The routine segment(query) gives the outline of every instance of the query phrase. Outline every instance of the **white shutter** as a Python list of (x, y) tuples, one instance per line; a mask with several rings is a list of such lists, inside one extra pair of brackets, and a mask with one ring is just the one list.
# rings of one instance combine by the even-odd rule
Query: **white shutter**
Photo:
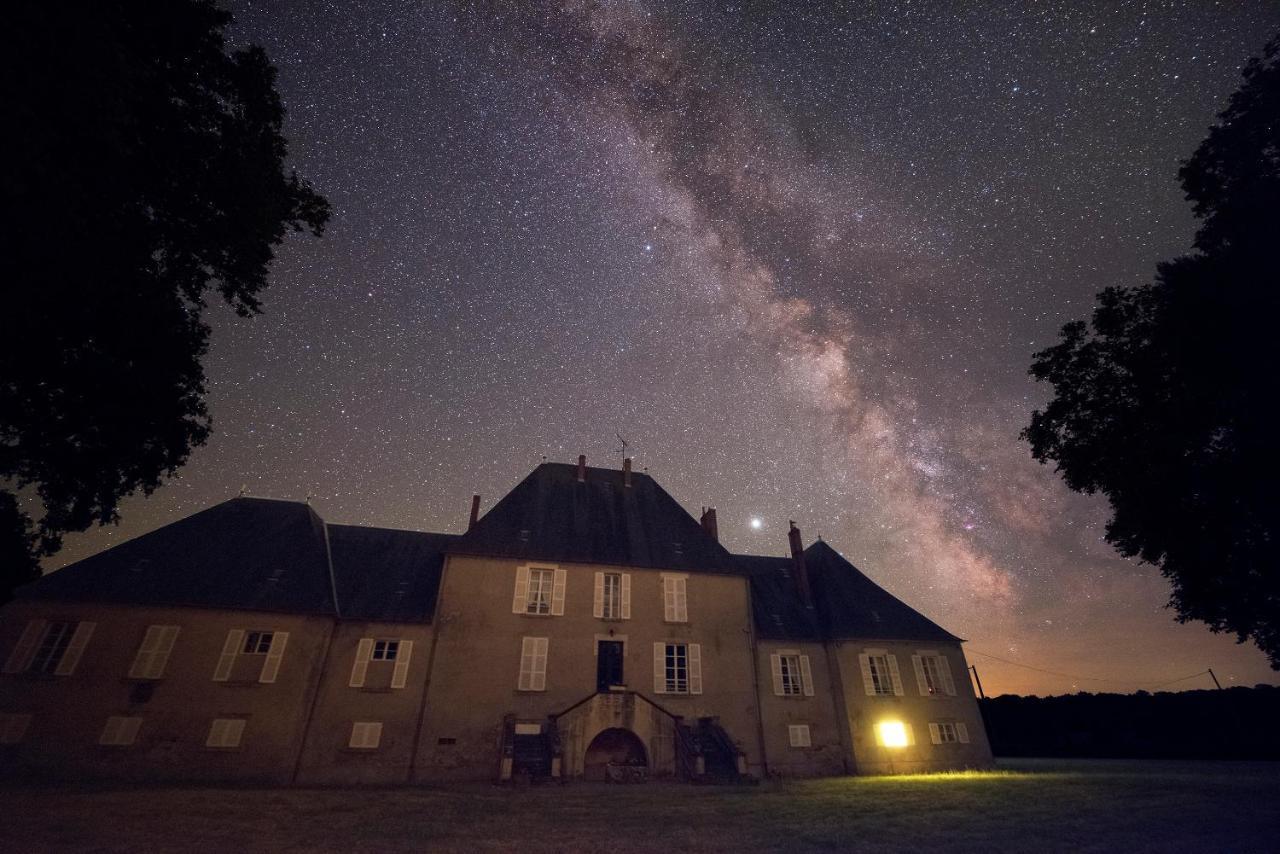
[(805, 655), (800, 655), (799, 657), (804, 696), (814, 696), (814, 687), (809, 656)]
[(376, 749), (379, 745), (383, 725), (382, 722), (353, 722), (351, 735), (348, 747), (364, 749)]
[(162, 677), (171, 651), (179, 631), (179, 627), (171, 626), (151, 625), (147, 630), (129, 672), (129, 677), (136, 679), (157, 679)]
[(55, 671), (55, 675), (72, 675), (78, 664), (96, 627), (96, 622), (79, 622), (66, 650)]
[(955, 726), (959, 742), (968, 744), (970, 741), (966, 723), (956, 723)]
[(512, 608), (513, 613), (522, 614), (527, 612), (528, 600), (529, 576), (529, 566), (520, 566), (517, 569)]
[(99, 740), (99, 744), (104, 745), (123, 746), (132, 745), (135, 741), (142, 721), (141, 717), (110, 716), (107, 720)]
[(534, 663), (532, 681), (532, 691), (545, 691), (549, 638), (535, 638)]
[(623, 573), (621, 580), (621, 619), (630, 619), (631, 613), (631, 577), (629, 573)]
[(166, 626), (152, 660), (152, 667), (149, 676), (156, 679), (162, 678), (166, 669), (168, 661), (180, 632), (180, 626)]
[(791, 747), (811, 747), (811, 735), (809, 725), (793, 725), (788, 725), (789, 741)]
[(654, 687), (653, 689), (655, 694), (662, 694), (666, 693), (666, 644), (663, 642), (655, 642), (653, 645), (654, 657)]
[(898, 696), (902, 696), (904, 692), (902, 682), (896, 657), (894, 654), (887, 654), (886, 657), (888, 661), (893, 684), (893, 693)]
[(349, 687), (358, 688), (364, 686), (367, 674), (368, 666), (374, 645), (374, 638), (361, 638), (358, 643), (354, 662), (349, 682)]
[(782, 696), (784, 691), (781, 661), (781, 654), (770, 654), (770, 660), (772, 675), (773, 687), (773, 691), (776, 696)]
[(531, 675), (532, 671), (533, 651), (535, 639), (531, 637), (522, 637), (521, 655), (518, 680), (518, 690), (529, 691), (532, 681)]
[(258, 681), (262, 683), (275, 683), (286, 648), (289, 636), (288, 632), (274, 631), (270, 647), (264, 661), (262, 670)]
[(911, 657), (919, 691), (921, 695), (929, 695), (928, 685), (926, 679), (921, 655), (914, 653)]
[(21, 742), (25, 736), (33, 716), (29, 714), (0, 713), (0, 744), (16, 744)]
[(680, 577), (676, 579), (675, 589), (676, 593), (676, 621), (681, 623), (688, 622), (687, 595), (687, 578)]
[(593, 610), (593, 616), (596, 618), (603, 618), (604, 614), (604, 572), (595, 572), (594, 577)]
[(930, 733), (931, 742), (936, 745), (943, 743), (941, 740), (940, 728), (938, 724), (931, 722), (928, 726)]
[(870, 666), (869, 656), (866, 652), (858, 656), (864, 682), (865, 694), (873, 697), (876, 693), (875, 687)]
[(943, 687), (947, 695), (954, 696), (956, 692), (952, 676), (948, 659), (944, 654), (939, 654), (937, 660), (940, 664)]
[(230, 678), (236, 658), (242, 646), (244, 637), (244, 630), (234, 629), (229, 631), (213, 676), (213, 681), (226, 681)]
[(687, 644), (688, 662), (688, 675), (689, 693), (693, 695), (702, 695), (702, 678), (700, 644)]
[(244, 719), (213, 719), (206, 743), (206, 747), (227, 748), (234, 748), (240, 745), (246, 722)]
[(556, 569), (554, 572), (554, 580), (551, 610), (551, 615), (563, 615), (565, 611), (565, 595), (567, 571), (563, 569)]
[(669, 575), (662, 578), (663, 586), (664, 620), (668, 622), (675, 622), (676, 607), (675, 602), (675, 579)]
[(397, 690), (406, 686), (413, 648), (413, 640), (400, 640), (398, 648), (390, 687)]
[(27, 624), (16, 645), (7, 659), (3, 669), (3, 673), (17, 673), (25, 671), (29, 666), (47, 626), (47, 620), (31, 620)]

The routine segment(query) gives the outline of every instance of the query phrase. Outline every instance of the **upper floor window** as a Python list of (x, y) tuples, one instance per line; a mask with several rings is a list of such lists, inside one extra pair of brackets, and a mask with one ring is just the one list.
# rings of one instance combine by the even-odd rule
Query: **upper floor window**
[(513, 614), (563, 615), (564, 609), (566, 579), (567, 571), (554, 567), (525, 565), (517, 568), (515, 591), (513, 599)]
[(931, 696), (954, 696), (956, 692), (948, 660), (936, 651), (921, 651), (912, 657), (918, 685), (921, 694)]
[(665, 622), (674, 622), (683, 623), (688, 622), (687, 597), (687, 575), (680, 575), (665, 573), (662, 576), (663, 585), (664, 617)]
[(406, 686), (409, 668), (412, 658), (413, 644), (412, 640), (363, 638), (358, 642), (349, 683), (350, 687), (366, 688), (366, 681), (369, 676), (371, 664), (384, 663), (375, 668), (371, 689), (402, 688)]
[(655, 642), (654, 647), (654, 692), (660, 694), (702, 694), (702, 682), (700, 645), (678, 642)]
[(65, 676), (73, 674), (96, 627), (96, 623), (88, 622), (32, 620), (28, 622), (17, 644), (7, 659), (3, 669), (5, 673), (30, 672)]
[[(289, 637), (289, 632), (269, 630), (252, 630), (234, 629), (229, 631), (213, 675), (213, 681), (257, 681), (263, 683), (274, 683), (280, 670)], [(262, 656), (261, 663), (258, 662), (258, 656)]]
[(135, 679), (157, 679), (162, 678), (170, 655), (180, 630), (178, 626), (153, 625), (148, 627), (129, 672), (129, 677)]
[(813, 682), (809, 657), (794, 650), (782, 650), (770, 656), (774, 694), (778, 696), (813, 696), (814, 692)]
[(614, 572), (596, 572), (595, 577), (595, 591), (593, 612), (595, 617), (606, 619), (630, 619), (631, 593), (631, 579), (629, 574)]
[(396, 659), (400, 642), (397, 640), (376, 640), (373, 645), (371, 657), (371, 661), (393, 661)]
[(867, 695), (874, 696), (901, 696), (903, 692), (896, 656), (884, 650), (867, 650), (859, 656), (864, 682), (864, 688)]

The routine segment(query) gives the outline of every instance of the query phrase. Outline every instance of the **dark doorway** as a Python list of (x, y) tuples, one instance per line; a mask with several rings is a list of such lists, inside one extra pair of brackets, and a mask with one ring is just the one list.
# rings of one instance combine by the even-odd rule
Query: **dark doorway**
[(587, 749), (584, 758), (584, 778), (590, 780), (604, 780), (609, 778), (609, 768), (624, 769), (647, 769), (647, 764), (645, 747), (638, 737), (629, 730), (618, 728), (611, 728), (603, 731), (594, 738)]
[(624, 652), (624, 644), (619, 641), (608, 641), (602, 640), (598, 642), (597, 657), (597, 691), (605, 694), (613, 687), (620, 687), (625, 686), (623, 668)]

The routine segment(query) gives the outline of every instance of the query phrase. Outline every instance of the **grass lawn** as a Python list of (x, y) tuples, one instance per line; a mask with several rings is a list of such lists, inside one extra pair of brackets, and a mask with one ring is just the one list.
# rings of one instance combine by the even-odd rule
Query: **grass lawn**
[(0, 851), (428, 851), (432, 852), (555, 851), (918, 851), (923, 850), (1104, 851), (1280, 851), (1280, 765), (1265, 763), (1009, 760), (997, 772), (882, 778), (844, 778), (731, 788), (662, 784), (623, 786), (584, 784), (509, 789), (486, 785), (440, 788), (354, 789), (242, 789), (195, 787), (136, 788), (72, 786), (0, 789)]

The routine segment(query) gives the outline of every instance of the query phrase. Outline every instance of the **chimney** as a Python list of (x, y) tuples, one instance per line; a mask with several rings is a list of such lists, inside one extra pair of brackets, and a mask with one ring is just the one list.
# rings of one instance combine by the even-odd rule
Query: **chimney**
[(718, 528), (716, 512), (715, 508), (703, 508), (702, 515), (700, 521), (705, 532), (714, 540), (718, 542)]
[(580, 482), (585, 482), (586, 476), (586, 456), (580, 454), (578, 458), (577, 480)]
[(805, 560), (800, 531), (791, 520), (788, 534), (794, 571), (797, 587), (805, 606), (809, 608), (813, 608), (813, 600)]
[(469, 531), (474, 527), (478, 519), (481, 496), (479, 494), (475, 494), (472, 499), (468, 524), (467, 529)]
[(630, 457), (624, 458), (623, 467), (623, 483), (624, 487), (630, 487), (632, 484), (632, 461)]

